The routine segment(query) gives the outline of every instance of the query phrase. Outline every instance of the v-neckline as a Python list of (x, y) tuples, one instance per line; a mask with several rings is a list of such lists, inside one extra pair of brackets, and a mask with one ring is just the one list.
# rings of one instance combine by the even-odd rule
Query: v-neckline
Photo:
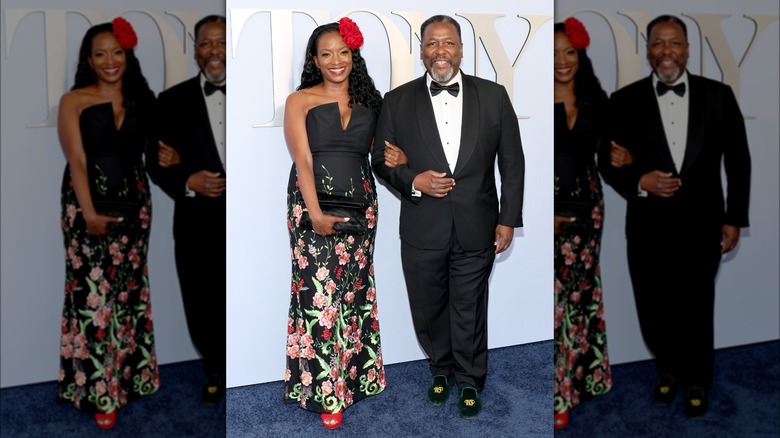
[(335, 105), (337, 118), (339, 122), (339, 127), (341, 128), (341, 132), (344, 133), (348, 131), (354, 111), (354, 107), (351, 108), (349, 118), (347, 119), (345, 124), (341, 114), (340, 106), (338, 100), (333, 102), (329, 102), (321, 105), (323, 106), (330, 105)]
[(580, 109), (578, 109), (577, 113), (571, 126), (569, 126), (568, 113), (566, 110), (566, 107), (565, 102), (561, 101), (562, 102), (558, 102), (554, 103), (557, 105), (561, 105), (563, 109), (564, 118), (566, 122), (566, 127), (568, 132), (572, 132), (578, 121), (580, 116)]
[(336, 110), (338, 117), (339, 121), (339, 125), (341, 128), (343, 134), (349, 129), (351, 121), (353, 115), (354, 107), (350, 109), (350, 113), (347, 119), (345, 124), (342, 116), (340, 107), (339, 102), (333, 102), (336, 106)]
[(121, 120), (117, 123), (117, 117), (116, 112), (114, 109), (113, 104), (114, 103), (110, 102), (109, 103), (111, 107), (112, 114), (112, 118), (114, 125), (115, 129), (117, 132), (121, 131), (121, 130), (124, 125), (125, 120), (127, 115), (127, 109), (125, 109), (124, 113)]
[(112, 125), (115, 129), (118, 133), (123, 127), (126, 119), (127, 113), (127, 109), (125, 109), (125, 113), (121, 120), (122, 121), (117, 122), (116, 116), (116, 112), (114, 110), (113, 104), (110, 100), (106, 102), (103, 102), (94, 104), (87, 107), (82, 110), (82, 112), (87, 109), (93, 107), (105, 106), (106, 105), (110, 108), (111, 114)]

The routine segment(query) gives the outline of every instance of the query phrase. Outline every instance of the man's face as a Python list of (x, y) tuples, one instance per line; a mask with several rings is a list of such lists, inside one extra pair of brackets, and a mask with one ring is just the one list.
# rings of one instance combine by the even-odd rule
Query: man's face
[(225, 60), (226, 48), (226, 28), (224, 23), (211, 22), (203, 25), (199, 30), (195, 43), (195, 58), (198, 65), (208, 81), (218, 85), (223, 83), (226, 78)]
[(679, 78), (686, 69), (687, 62), (689, 55), (689, 48), (685, 35), (681, 26), (675, 23), (667, 22), (661, 22), (652, 27), (648, 38), (647, 51), (647, 58), (651, 67), (662, 82), (671, 84)]
[(434, 80), (442, 84), (446, 84), (456, 75), (460, 68), (461, 60), (463, 56), (463, 45), (459, 38), (457, 30), (454, 25), (444, 22), (434, 22), (427, 26), (422, 37), (420, 55), (424, 66)]

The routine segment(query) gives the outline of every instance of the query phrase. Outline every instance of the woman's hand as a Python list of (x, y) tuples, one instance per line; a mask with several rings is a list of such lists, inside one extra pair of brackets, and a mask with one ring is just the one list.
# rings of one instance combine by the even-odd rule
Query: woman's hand
[(629, 165), (633, 163), (633, 157), (629, 150), (613, 141), (611, 143), (610, 155), (611, 165), (616, 168), (620, 168), (624, 166)]
[(397, 146), (385, 141), (386, 148), (384, 149), (384, 153), (385, 165), (389, 168), (394, 168), (400, 165), (408, 164), (408, 158), (403, 150)]
[(562, 232), (561, 225), (565, 223), (571, 223), (576, 221), (576, 217), (572, 217), (564, 216), (554, 215), (554, 235), (560, 235)]
[(84, 217), (88, 232), (93, 235), (102, 236), (110, 233), (109, 225), (112, 223), (118, 223), (123, 221), (123, 218), (119, 217), (115, 217), (99, 214), (96, 213), (94, 216)]
[(316, 234), (324, 236), (332, 235), (337, 233), (333, 227), (335, 223), (340, 222), (348, 222), (350, 218), (345, 218), (324, 214), (322, 214), (316, 217), (311, 215), (312, 225), (314, 230)]
[(167, 145), (161, 141), (159, 141), (158, 158), (158, 163), (160, 167), (167, 168), (174, 165), (179, 164), (181, 161), (180, 155), (178, 153), (175, 149)]

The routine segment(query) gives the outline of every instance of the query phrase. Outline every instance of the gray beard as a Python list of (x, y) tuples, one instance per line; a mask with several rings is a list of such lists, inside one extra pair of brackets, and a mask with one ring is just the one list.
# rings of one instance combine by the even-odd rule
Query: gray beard
[(431, 77), (437, 82), (444, 84), (451, 80), (455, 76), (455, 72), (451, 64), (448, 71), (443, 75), (438, 75), (434, 72), (434, 68), (431, 62), (431, 66), (428, 70)]
[(661, 74), (658, 70), (654, 70), (658, 78), (663, 82), (670, 84), (674, 82), (678, 79), (679, 79), (681, 75), (681, 71), (679, 67), (677, 67), (671, 75), (665, 75)]
[(215, 76), (208, 73), (205, 69), (201, 69), (201, 71), (205, 78), (210, 82), (216, 85), (220, 85), (221, 84), (225, 81), (226, 77), (226, 72), (223, 68), (223, 71), (221, 75)]

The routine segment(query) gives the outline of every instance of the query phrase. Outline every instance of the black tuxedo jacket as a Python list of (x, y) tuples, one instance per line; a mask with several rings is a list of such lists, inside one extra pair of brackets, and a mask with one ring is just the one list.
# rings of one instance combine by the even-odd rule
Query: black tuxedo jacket
[[(465, 250), (478, 250), (494, 245), (496, 224), (514, 227), (523, 226), (522, 215), (525, 162), (516, 114), (504, 86), (462, 73), (463, 105), (463, 116), (459, 156), (454, 172), (450, 172), (438, 132), (425, 76), (409, 82), (387, 93), (378, 119), (372, 161), (376, 174), (401, 194), (400, 235), (405, 242), (420, 249), (443, 249), (448, 243), (454, 226), (460, 243)], [(410, 196), (415, 175), (428, 170), (445, 172), (456, 180), (456, 186), (445, 198)], [(398, 146), (408, 155), (408, 164), (391, 169), (384, 165), (384, 140)], [(495, 167), (496, 157), (501, 177), (500, 203), (495, 180)]]
[[(740, 227), (749, 226), (748, 213), (751, 165), (744, 120), (731, 88), (725, 84), (688, 73), (689, 111), (688, 130), (684, 158), (680, 172), (676, 170), (666, 138), (651, 76), (640, 80), (613, 93), (610, 100), (611, 138), (631, 151), (635, 163), (617, 170), (609, 165), (609, 147), (602, 148), (599, 155), (600, 168), (605, 181), (613, 187), (627, 200), (626, 233), (629, 238), (668, 234), (671, 230), (676, 235), (707, 233), (720, 239), (720, 230), (724, 224)], [(682, 186), (672, 197), (662, 198), (651, 195), (638, 197), (638, 182), (642, 175), (653, 170), (669, 171), (681, 178)], [(723, 198), (722, 163), (727, 179), (727, 197)]]
[(147, 167), (154, 182), (158, 185), (175, 201), (174, 220), (174, 238), (207, 234), (212, 230), (216, 234), (221, 233), (224, 241), (226, 205), (226, 193), (216, 199), (197, 195), (193, 197), (185, 197), (186, 182), (190, 175), (201, 170), (218, 172), (225, 177), (225, 172), (219, 156), (210, 124), (206, 105), (201, 88), (199, 75), (159, 93), (156, 121), (157, 133), (160, 140), (177, 150), (181, 158), (181, 163), (167, 168), (160, 168), (157, 162), (158, 144), (151, 145), (147, 154)]

